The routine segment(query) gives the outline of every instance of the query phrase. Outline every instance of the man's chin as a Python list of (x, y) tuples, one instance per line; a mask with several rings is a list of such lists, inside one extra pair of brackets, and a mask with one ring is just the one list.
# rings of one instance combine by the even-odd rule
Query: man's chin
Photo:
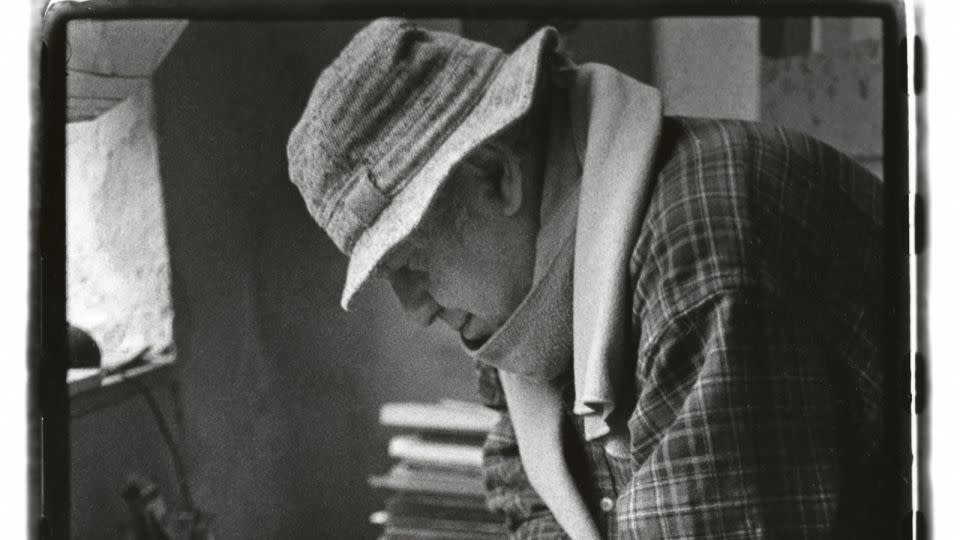
[(489, 338), (489, 336), (478, 338), (467, 338), (461, 334), (461, 339), (463, 346), (469, 350), (474, 351), (480, 349), (486, 342)]

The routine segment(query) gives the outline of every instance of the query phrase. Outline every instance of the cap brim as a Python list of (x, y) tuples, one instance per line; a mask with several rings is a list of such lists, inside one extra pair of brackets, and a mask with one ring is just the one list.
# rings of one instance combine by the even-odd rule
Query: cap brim
[(396, 196), (373, 224), (362, 233), (355, 244), (348, 264), (346, 280), (341, 299), (343, 309), (348, 309), (354, 296), (369, 279), (384, 255), (412, 233), (423, 217), (453, 167), (476, 148), (524, 115), (532, 105), (537, 78), (543, 57), (543, 49), (556, 39), (556, 30), (547, 26), (532, 36), (505, 59), (499, 71), (474, 109), (409, 183)]

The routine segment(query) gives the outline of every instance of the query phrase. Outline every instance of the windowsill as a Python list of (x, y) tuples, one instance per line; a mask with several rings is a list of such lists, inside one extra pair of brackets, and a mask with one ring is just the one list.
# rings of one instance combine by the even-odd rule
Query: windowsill
[(104, 369), (70, 369), (68, 377), (68, 390), (70, 402), (70, 417), (78, 417), (105, 407), (118, 404), (138, 396), (142, 388), (152, 389), (171, 386), (176, 380), (175, 362), (172, 356), (152, 358), (148, 363), (128, 369), (121, 373), (104, 375)]

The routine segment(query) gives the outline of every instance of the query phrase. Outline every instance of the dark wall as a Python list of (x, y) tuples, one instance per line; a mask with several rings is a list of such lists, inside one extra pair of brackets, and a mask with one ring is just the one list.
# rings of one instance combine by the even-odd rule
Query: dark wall
[(376, 424), (378, 405), (385, 400), (473, 397), (472, 366), (439, 330), (414, 329), (401, 323), (397, 304), (383, 287), (362, 294), (355, 309), (347, 314), (338, 307), (346, 260), (310, 219), (286, 172), (285, 139), (300, 114), (316, 77), (361, 25), (347, 22), (333, 24), (191, 23), (155, 74), (154, 89), (160, 170), (163, 179), (171, 263), (175, 338), (181, 370), (188, 463), (198, 505), (216, 515), (218, 538), (373, 538), (376, 529), (366, 524), (369, 513), (379, 508), (380, 496), (365, 486), (366, 475), (387, 469), (386, 435)]
[(562, 45), (576, 63), (595, 62), (610, 65), (643, 82), (650, 84), (653, 80), (653, 31), (651, 21), (644, 19), (625, 20), (603, 19), (581, 20), (540, 20), (530, 21), (515, 19), (475, 19), (463, 21), (463, 35), (474, 39), (488, 42), (507, 50), (512, 50), (544, 23), (556, 27), (561, 35)]
[[(175, 505), (181, 503), (171, 454), (166, 446), (145, 400), (137, 395), (126, 400), (96, 409), (70, 419), (70, 520), (71, 537), (82, 540), (122, 538), (129, 521), (129, 513), (121, 494), (124, 484), (133, 474), (153, 481), (168, 504)], [(167, 388), (153, 387), (151, 391), (170, 428), (176, 430), (171, 395)]]

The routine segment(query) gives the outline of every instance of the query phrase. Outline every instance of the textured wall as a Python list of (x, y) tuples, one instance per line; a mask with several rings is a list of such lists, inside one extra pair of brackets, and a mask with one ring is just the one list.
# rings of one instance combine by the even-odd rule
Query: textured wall
[(663, 93), (666, 114), (759, 120), (760, 64), (759, 41), (759, 20), (754, 17), (699, 17), (693, 18), (665, 17), (653, 21), (655, 84)]
[[(145, 85), (127, 99), (95, 120), (68, 124), (67, 169), (68, 316), (71, 322), (89, 330), (101, 347), (105, 365), (125, 360), (143, 345), (163, 345), (172, 341), (172, 316), (169, 283), (169, 265), (150, 87)], [(179, 502), (170, 455), (144, 402), (138, 397), (70, 419), (70, 488), (72, 537), (77, 539), (120, 538), (130, 516), (120, 493), (129, 474), (143, 475), (155, 481), (170, 504)], [(169, 419), (173, 412), (168, 394), (162, 391), (156, 395)]]
[(764, 59), (762, 68), (761, 117), (763, 121), (791, 127), (810, 134), (857, 158), (877, 175), (882, 175), (883, 111), (883, 94), (882, 51), (879, 39), (865, 39), (842, 43), (832, 42), (830, 47), (822, 52), (777, 59)]
[(169, 288), (169, 266), (152, 113), (152, 99), (149, 86), (145, 84), (138, 92), (94, 121), (67, 124), (67, 164), (67, 317), (72, 323), (89, 331), (101, 347), (104, 365), (126, 360), (145, 345), (164, 346), (172, 341), (172, 317)]

